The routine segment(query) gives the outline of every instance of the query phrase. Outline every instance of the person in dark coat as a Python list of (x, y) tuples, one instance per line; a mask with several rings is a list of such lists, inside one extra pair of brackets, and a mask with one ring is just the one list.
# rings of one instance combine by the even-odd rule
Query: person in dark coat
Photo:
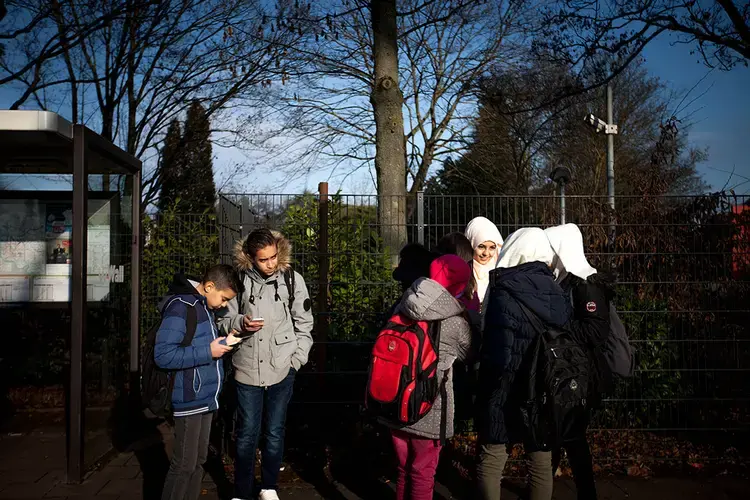
[[(478, 497), (487, 500), (496, 500), (500, 498), (502, 474), (508, 456), (506, 445), (525, 441), (529, 476), (530, 500), (551, 500), (553, 485), (551, 451), (530, 446), (520, 426), (514, 424), (508, 416), (518, 414), (517, 409), (508, 397), (518, 372), (538, 332), (522, 308), (521, 303), (545, 325), (568, 330), (576, 337), (586, 338), (601, 334), (602, 329), (608, 328), (608, 316), (592, 315), (579, 322), (574, 321), (574, 309), (569, 297), (555, 280), (552, 268), (555, 254), (544, 231), (538, 228), (524, 228), (510, 235), (502, 249), (497, 269), (492, 272), (490, 291), (485, 307), (485, 317), (478, 392), (478, 411), (477, 418), (479, 433), (477, 473)], [(601, 304), (601, 311), (608, 310), (608, 305)]]
[[(586, 258), (582, 233), (576, 224), (566, 224), (544, 229), (555, 254), (553, 265), (556, 280), (569, 298), (573, 306), (574, 320), (584, 320), (592, 314), (596, 314), (599, 304), (611, 302), (614, 297), (613, 283), (614, 279), (610, 274), (599, 272), (591, 266)], [(593, 357), (593, 362), (596, 367), (596, 379), (589, 397), (589, 411), (579, 416), (583, 420), (574, 426), (583, 431), (564, 443), (576, 486), (578, 500), (597, 500), (597, 495), (591, 454), (586, 434), (593, 411), (601, 405), (601, 396), (611, 390), (612, 377), (601, 354), (607, 336), (611, 332), (609, 328), (597, 330), (594, 334), (580, 340), (586, 344)], [(560, 448), (552, 450), (553, 469), (557, 468), (562, 456)]]

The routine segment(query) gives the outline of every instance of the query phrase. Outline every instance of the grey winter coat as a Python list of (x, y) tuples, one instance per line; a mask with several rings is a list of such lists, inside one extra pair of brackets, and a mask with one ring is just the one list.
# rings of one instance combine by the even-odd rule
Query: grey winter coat
[[(406, 293), (395, 310), (414, 320), (421, 321), (440, 321), (440, 336), (438, 370), (438, 380), (445, 380), (446, 386), (447, 405), (446, 439), (454, 436), (454, 397), (452, 375), (452, 365), (456, 360), (467, 361), (472, 355), (472, 338), (470, 325), (466, 319), (464, 306), (437, 282), (427, 278), (419, 278)], [(439, 395), (429, 413), (416, 423), (409, 426), (401, 426), (393, 422), (381, 420), (386, 426), (429, 439), (440, 439), (440, 432), (442, 413), (443, 396)]]
[(245, 314), (264, 318), (264, 326), (241, 343), (232, 357), (236, 381), (246, 385), (267, 387), (281, 382), (288, 374), (291, 367), (298, 371), (308, 360), (308, 356), (313, 343), (312, 335), (313, 319), (308, 291), (303, 277), (295, 271), (294, 290), (294, 300), (289, 311), (289, 292), (283, 274), (291, 268), (291, 245), (281, 233), (273, 232), (277, 240), (278, 254), (278, 270), (271, 276), (266, 278), (255, 269), (249, 256), (244, 253), (241, 241), (235, 247), (235, 265), (244, 277), (245, 291), (242, 295), (243, 305), (239, 306), (236, 298), (230, 301), (225, 311), (217, 315), (217, 322), (221, 331), (226, 335), (233, 330), (242, 331), (242, 319)]

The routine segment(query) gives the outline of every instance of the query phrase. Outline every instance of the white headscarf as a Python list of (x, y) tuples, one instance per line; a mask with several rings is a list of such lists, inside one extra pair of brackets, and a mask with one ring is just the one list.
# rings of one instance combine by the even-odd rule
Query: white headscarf
[(585, 257), (582, 233), (576, 224), (569, 223), (563, 225), (551, 227), (544, 230), (552, 248), (556, 255), (553, 263), (554, 271), (557, 281), (562, 281), (568, 273), (570, 273), (584, 280), (598, 271), (590, 265)]
[(530, 262), (542, 262), (550, 266), (555, 258), (555, 254), (544, 231), (539, 228), (534, 227), (530, 228), (522, 228), (509, 235), (500, 253), (498, 265), (499, 268), (509, 268)]
[[(499, 250), (503, 245), (503, 239), (496, 225), (491, 221), (484, 217), (476, 217), (469, 222), (466, 228), (465, 235), (470, 242), (474, 251), (482, 243), (489, 241), (495, 242)], [(496, 253), (495, 258), (491, 260), (486, 264), (481, 264), (475, 260), (472, 261), (474, 275), (477, 286), (477, 296), (481, 303), (484, 299), (489, 282), (489, 274), (491, 270), (495, 269), (498, 257)]]

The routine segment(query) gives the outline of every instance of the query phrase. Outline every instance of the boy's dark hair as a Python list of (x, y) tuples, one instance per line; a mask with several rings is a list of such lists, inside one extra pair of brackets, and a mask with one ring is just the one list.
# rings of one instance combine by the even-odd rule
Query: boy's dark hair
[(202, 283), (213, 282), (217, 290), (225, 290), (229, 289), (238, 294), (244, 292), (244, 285), (237, 272), (232, 266), (225, 264), (217, 264), (208, 269), (203, 276)]
[(243, 245), (243, 252), (253, 258), (254, 258), (257, 251), (269, 246), (276, 245), (277, 243), (275, 238), (270, 230), (266, 228), (260, 228), (262, 229), (257, 229), (251, 232), (246, 239)]
[(411, 286), (414, 282), (421, 277), (428, 277), (431, 262), (439, 256), (430, 251), (422, 245), (418, 243), (409, 243), (399, 252), (399, 265), (393, 272), (393, 278), (401, 283), (403, 288), (406, 289)]
[(474, 254), (474, 250), (469, 240), (463, 233), (458, 232), (454, 232), (445, 235), (439, 240), (436, 251), (442, 255), (451, 254), (456, 255), (466, 262), (470, 262), (473, 258)]

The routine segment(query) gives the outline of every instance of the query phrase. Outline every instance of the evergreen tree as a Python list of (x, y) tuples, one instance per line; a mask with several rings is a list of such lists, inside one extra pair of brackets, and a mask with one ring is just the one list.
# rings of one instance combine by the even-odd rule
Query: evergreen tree
[(197, 100), (188, 109), (183, 140), (184, 169), (180, 195), (183, 210), (192, 213), (202, 213), (213, 208), (217, 197), (213, 170), (210, 122), (205, 109)]
[(163, 212), (173, 206), (177, 199), (183, 196), (183, 188), (182, 184), (184, 165), (184, 160), (181, 127), (180, 122), (175, 119), (169, 125), (161, 153), (161, 172), (162, 182), (158, 205), (159, 210)]

